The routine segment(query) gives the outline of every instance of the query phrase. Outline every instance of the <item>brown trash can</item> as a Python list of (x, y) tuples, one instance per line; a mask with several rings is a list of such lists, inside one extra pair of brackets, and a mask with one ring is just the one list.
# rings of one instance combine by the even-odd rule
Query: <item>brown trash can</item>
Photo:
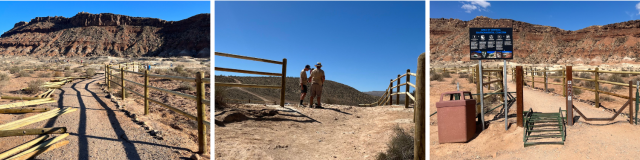
[(455, 91), (451, 92), (448, 92), (441, 94), (440, 101), (436, 103), (437, 110), (438, 132), (439, 143), (467, 142), (473, 138), (476, 130), (476, 100), (473, 99), (470, 91)]

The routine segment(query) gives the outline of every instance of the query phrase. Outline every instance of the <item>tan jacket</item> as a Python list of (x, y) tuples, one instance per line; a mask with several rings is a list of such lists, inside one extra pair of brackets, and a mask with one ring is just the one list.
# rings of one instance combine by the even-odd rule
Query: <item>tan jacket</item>
[(306, 85), (308, 80), (306, 79), (308, 78), (305, 70), (303, 69), (300, 74), (300, 82), (302, 85)]
[(322, 79), (325, 75), (323, 70), (321, 69), (316, 68), (316, 69), (311, 72), (311, 74), (312, 80), (311, 78), (312, 84), (317, 84), (321, 85), (323, 84)]

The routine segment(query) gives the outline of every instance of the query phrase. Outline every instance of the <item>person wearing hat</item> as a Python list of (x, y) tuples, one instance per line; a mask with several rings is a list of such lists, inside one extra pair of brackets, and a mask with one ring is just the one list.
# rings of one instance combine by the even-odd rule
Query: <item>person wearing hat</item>
[(320, 62), (319, 62), (314, 66), (316, 66), (316, 70), (311, 71), (311, 75), (309, 78), (309, 82), (310, 80), (312, 84), (311, 87), (310, 106), (313, 104), (313, 100), (316, 95), (317, 95), (317, 102), (316, 108), (322, 108), (321, 101), (322, 87), (325, 80), (325, 76), (324, 72), (321, 68), (322, 66)]
[(306, 65), (304, 69), (303, 69), (300, 74), (300, 78), (301, 96), (299, 106), (300, 108), (300, 106), (304, 107), (303, 102), (304, 99), (307, 93), (308, 88), (307, 87), (307, 76), (306, 72), (310, 70), (310, 65)]

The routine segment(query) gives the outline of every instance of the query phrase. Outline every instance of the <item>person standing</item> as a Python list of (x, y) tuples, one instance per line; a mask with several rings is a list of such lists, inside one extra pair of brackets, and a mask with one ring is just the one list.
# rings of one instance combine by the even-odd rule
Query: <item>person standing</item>
[(301, 95), (300, 100), (299, 107), (304, 107), (303, 102), (304, 99), (307, 93), (308, 88), (307, 87), (307, 82), (308, 80), (306, 72), (310, 70), (310, 65), (306, 65), (304, 69), (301, 71), (300, 75), (300, 79)]
[(325, 80), (325, 76), (324, 72), (321, 68), (322, 66), (320, 62), (319, 61), (316, 65), (316, 69), (311, 72), (311, 76), (309, 78), (309, 82), (310, 80), (312, 84), (311, 87), (310, 106), (313, 104), (313, 100), (316, 95), (317, 95), (317, 105), (313, 108), (322, 108), (321, 101), (322, 87)]

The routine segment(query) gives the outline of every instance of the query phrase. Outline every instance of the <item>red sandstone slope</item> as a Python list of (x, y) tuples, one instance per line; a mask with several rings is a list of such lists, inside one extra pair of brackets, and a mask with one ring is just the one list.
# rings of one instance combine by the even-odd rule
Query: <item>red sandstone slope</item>
[(469, 61), (469, 49), (468, 28), (487, 27), (512, 27), (514, 32), (513, 34), (514, 42), (514, 62), (525, 63), (565, 64), (569, 63), (584, 64), (616, 63), (625, 62), (634, 62), (639, 60), (640, 48), (640, 21), (638, 20), (611, 24), (603, 26), (592, 26), (576, 31), (568, 31), (553, 27), (538, 25), (507, 19), (494, 19), (480, 16), (468, 21), (464, 21), (456, 19), (430, 18), (430, 39), (431, 63), (458, 61)]
[(158, 56), (166, 57), (179, 56), (210, 57), (210, 14), (199, 14), (180, 21), (168, 21), (152, 18), (133, 17), (108, 13), (94, 14), (81, 12), (71, 18), (59, 17), (37, 17), (28, 22), (19, 22), (10, 30), (0, 36), (0, 55), (61, 56), (112, 56), (125, 57)]

